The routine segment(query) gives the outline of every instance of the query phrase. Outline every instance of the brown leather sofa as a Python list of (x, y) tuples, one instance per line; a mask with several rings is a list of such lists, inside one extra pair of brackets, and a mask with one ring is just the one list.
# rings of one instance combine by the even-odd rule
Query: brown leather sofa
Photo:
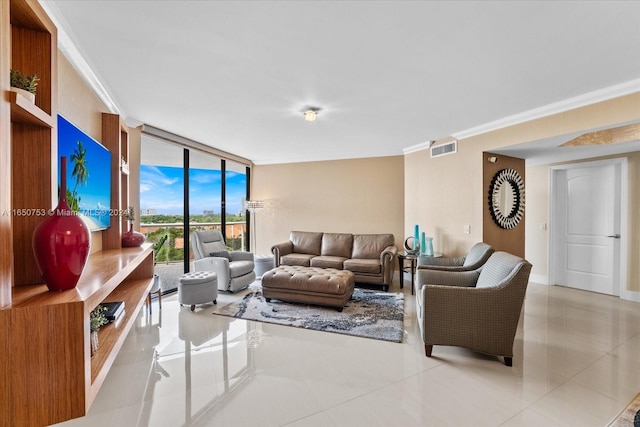
[(291, 231), (289, 241), (273, 245), (271, 250), (274, 255), (276, 268), (280, 265), (294, 265), (310, 267), (331, 268), (350, 271), (354, 273), (356, 283), (381, 285), (382, 289), (387, 291), (392, 281), (394, 269), (394, 259), (397, 252), (393, 234), (358, 234)]

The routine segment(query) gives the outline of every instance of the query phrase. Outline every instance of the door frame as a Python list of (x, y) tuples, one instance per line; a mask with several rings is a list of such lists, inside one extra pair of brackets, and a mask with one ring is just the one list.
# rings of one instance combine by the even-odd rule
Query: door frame
[(628, 162), (626, 157), (609, 159), (550, 166), (549, 229), (548, 251), (549, 285), (555, 285), (557, 275), (556, 271), (558, 267), (556, 252), (561, 246), (557, 243), (563, 241), (558, 232), (557, 221), (560, 214), (556, 203), (559, 172), (571, 169), (612, 165), (619, 168), (620, 176), (620, 251), (618, 276), (619, 280), (618, 286), (619, 298), (636, 301), (638, 297), (635, 292), (627, 290), (628, 227)]

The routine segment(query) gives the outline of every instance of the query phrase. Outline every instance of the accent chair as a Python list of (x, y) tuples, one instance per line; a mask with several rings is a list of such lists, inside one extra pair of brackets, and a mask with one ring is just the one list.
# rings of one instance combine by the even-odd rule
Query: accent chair
[(483, 242), (478, 242), (472, 246), (468, 253), (464, 256), (452, 258), (446, 258), (442, 257), (438, 258), (432, 257), (419, 257), (417, 268), (422, 269), (465, 271), (476, 270), (482, 267), (489, 258), (494, 253), (494, 249), (489, 245)]
[(419, 325), (427, 357), (431, 357), (433, 345), (446, 345), (463, 347), (485, 354), (504, 357), (504, 364), (512, 367), (513, 343), (523, 304), (531, 268), (531, 263), (519, 257), (505, 252), (495, 252), (490, 257), (478, 275), (476, 271), (453, 272), (449, 271), (434, 271), (442, 280), (442, 284), (424, 284), (416, 291), (416, 307)]
[(256, 276), (254, 270), (254, 256), (252, 252), (236, 251), (228, 251), (225, 241), (220, 230), (215, 229), (197, 230), (192, 233), (191, 238), (195, 261), (195, 271), (214, 271), (217, 275), (218, 290), (236, 292), (245, 288), (255, 281)]

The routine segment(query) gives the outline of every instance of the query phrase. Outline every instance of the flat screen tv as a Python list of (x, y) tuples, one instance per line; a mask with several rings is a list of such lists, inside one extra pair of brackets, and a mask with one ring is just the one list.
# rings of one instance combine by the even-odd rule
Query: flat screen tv
[[(103, 230), (110, 227), (111, 174), (111, 152), (94, 139), (86, 134), (62, 116), (58, 114), (58, 162), (62, 156), (67, 157), (67, 199), (71, 208), (81, 216), (91, 231)], [(57, 184), (60, 189), (60, 177)]]

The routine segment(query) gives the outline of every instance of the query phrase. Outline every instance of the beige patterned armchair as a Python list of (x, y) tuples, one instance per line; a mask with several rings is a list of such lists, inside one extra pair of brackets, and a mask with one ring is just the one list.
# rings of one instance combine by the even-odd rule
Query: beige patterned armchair
[(480, 269), (494, 252), (494, 249), (489, 245), (483, 242), (479, 242), (474, 244), (465, 256), (452, 258), (418, 257), (418, 269), (446, 270), (459, 271), (468, 271)]
[(427, 357), (431, 357), (433, 345), (448, 345), (464, 347), (482, 353), (504, 357), (504, 364), (512, 367), (513, 343), (523, 303), (532, 264), (523, 259), (505, 252), (495, 252), (490, 257), (479, 274), (475, 271), (457, 272), (436, 271), (437, 275), (440, 279), (440, 284), (425, 284), (418, 288), (416, 295), (416, 307), (419, 325)]

